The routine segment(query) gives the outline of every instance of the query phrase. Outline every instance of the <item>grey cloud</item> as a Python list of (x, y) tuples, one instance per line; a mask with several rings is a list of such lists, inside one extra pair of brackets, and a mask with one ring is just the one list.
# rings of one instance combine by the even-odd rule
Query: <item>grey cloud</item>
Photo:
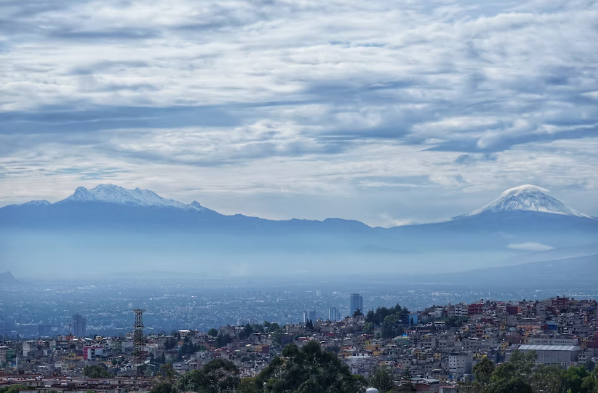
[[(357, 165), (371, 158), (363, 156), (367, 144), (420, 152), (409, 160), (412, 172), (427, 179), (455, 156), (446, 152), (462, 152), (449, 166), (468, 171), (477, 161), (500, 167), (496, 153), (527, 149), (528, 144), (548, 152), (547, 144), (597, 137), (598, 116), (598, 54), (594, 49), (598, 34), (594, 23), (598, 8), (591, 2), (462, 1), (458, 2), (356, 2), (216, 1), (196, 2), (179, 0), (172, 6), (166, 2), (106, 1), (30, 1), (0, 2), (0, 34), (4, 35), (0, 55), (0, 155), (8, 157), (51, 145), (66, 145), (76, 154), (88, 148), (108, 159), (116, 156), (124, 161), (209, 166), (245, 163), (270, 157), (334, 160), (341, 156)], [(452, 187), (468, 184), (467, 176), (443, 173), (432, 181)], [(395, 184), (392, 174), (387, 178), (362, 178), (369, 184)], [(266, 122), (286, 127), (251, 131), (250, 126)], [(142, 143), (150, 137), (153, 146)], [(494, 176), (504, 176), (503, 167)], [(404, 170), (394, 166), (388, 172)], [(131, 137), (121, 140), (120, 132)]]
[(479, 154), (463, 154), (458, 156), (454, 161), (456, 164), (465, 165), (472, 165), (481, 162), (496, 161), (498, 156), (493, 153), (481, 153)]

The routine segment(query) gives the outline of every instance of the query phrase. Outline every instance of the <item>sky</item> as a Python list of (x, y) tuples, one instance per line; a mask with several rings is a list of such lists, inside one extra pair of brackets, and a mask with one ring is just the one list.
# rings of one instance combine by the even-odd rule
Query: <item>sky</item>
[(240, 213), (275, 219), (340, 217), (385, 226), (440, 220), (471, 211), (495, 199), (503, 190), (528, 183), (543, 187), (578, 211), (598, 216), (598, 2), (585, 0), (385, 1), (171, 0), (167, 1), (5, 0), (0, 2), (0, 206), (36, 199), (60, 200), (73, 193), (76, 187), (110, 183), (129, 188), (141, 187), (187, 203), (194, 200), (225, 214)]

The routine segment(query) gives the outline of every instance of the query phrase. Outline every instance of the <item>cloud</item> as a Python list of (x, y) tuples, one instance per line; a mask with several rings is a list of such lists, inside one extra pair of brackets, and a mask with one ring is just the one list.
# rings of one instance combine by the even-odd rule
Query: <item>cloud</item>
[(553, 249), (551, 246), (535, 242), (526, 242), (522, 243), (512, 243), (507, 246), (508, 248), (516, 250), (535, 251), (545, 251)]
[(453, 161), (457, 164), (464, 165), (471, 165), (475, 164), (479, 162), (496, 161), (497, 159), (497, 155), (488, 153), (480, 153), (476, 154), (461, 154)]
[[(533, 183), (559, 189), (583, 185), (583, 190), (594, 193), (598, 186), (596, 147), (598, 143), (597, 65), (598, 5), (590, 1), (519, 2), (514, 0), (477, 2), (349, 1), (210, 1), (35, 0), (0, 2), (0, 176), (11, 192), (0, 199), (43, 193), (51, 193), (51, 184), (63, 191), (93, 178), (129, 185), (184, 191), (186, 184), (202, 184), (205, 192), (256, 193), (323, 193), (333, 198), (370, 192), (397, 193), (396, 199), (414, 194), (416, 188), (437, 188), (454, 196), (498, 192), (518, 184)], [(442, 217), (460, 214), (465, 207), (458, 204), (442, 213)], [(396, 216), (419, 218), (417, 214), (392, 212)], [(589, 195), (585, 207), (594, 206)]]

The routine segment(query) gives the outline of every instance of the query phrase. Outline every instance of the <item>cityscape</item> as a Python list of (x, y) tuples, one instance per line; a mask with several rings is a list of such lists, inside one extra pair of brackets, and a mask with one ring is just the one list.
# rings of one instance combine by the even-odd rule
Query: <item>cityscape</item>
[[(130, 324), (117, 336), (93, 334), (88, 333), (87, 318), (77, 313), (72, 316), (66, 334), (56, 334), (49, 325), (39, 325), (35, 339), (13, 338), (5, 320), (3, 340), (0, 346), (0, 362), (5, 373), (0, 378), (5, 383), (16, 381), (27, 389), (80, 390), (149, 389), (154, 378), (166, 370), (181, 375), (202, 369), (211, 362), (224, 360), (235, 366), (240, 380), (258, 378), (291, 345), (300, 349), (314, 344), (333, 353), (346, 364), (352, 375), (363, 377), (362, 381), (383, 384), (377, 380), (382, 369), (394, 385), (424, 392), (462, 392), (479, 377), (473, 366), (485, 362), (498, 363), (508, 361), (515, 356), (534, 356), (533, 364), (568, 368), (589, 381), (598, 359), (598, 303), (592, 299), (577, 299), (559, 296), (547, 299), (501, 301), (481, 299), (473, 302), (438, 305), (415, 311), (399, 305), (363, 310), (363, 295), (351, 292), (345, 308), (330, 307), (326, 316), (319, 317), (316, 310), (303, 311), (303, 321), (282, 323), (247, 319), (202, 330), (190, 328), (159, 332), (144, 330), (144, 317), (149, 314), (148, 310), (139, 309), (139, 320), (132, 325), (134, 310), (123, 311), (123, 322)], [(260, 298), (260, 291), (249, 291), (248, 299)], [(344, 313), (338, 310), (348, 310), (350, 315), (339, 317)], [(318, 289), (313, 296), (322, 297)], [(542, 379), (533, 383), (541, 387)]]
[(598, 0), (0, 0), (0, 393), (598, 393)]

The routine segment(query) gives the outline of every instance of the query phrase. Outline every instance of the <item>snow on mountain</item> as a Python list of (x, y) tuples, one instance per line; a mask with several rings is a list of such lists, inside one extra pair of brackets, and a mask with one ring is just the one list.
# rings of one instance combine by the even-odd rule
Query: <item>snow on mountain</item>
[(523, 185), (521, 186), (512, 188), (503, 192), (499, 198), (487, 205), (469, 214), (471, 216), (489, 212), (491, 213), (521, 211), (531, 211), (583, 217), (590, 217), (565, 205), (564, 203), (548, 194), (549, 191), (543, 188), (532, 185)]
[(34, 200), (21, 204), (19, 205), (21, 206), (47, 206), (52, 204), (49, 201), (45, 200)]
[(209, 210), (195, 201), (190, 204), (185, 204), (175, 200), (163, 198), (151, 191), (137, 188), (132, 190), (109, 184), (101, 184), (90, 190), (84, 187), (78, 187), (74, 194), (56, 203), (75, 202), (94, 202), (122, 204), (151, 207), (172, 207), (186, 210), (205, 211)]

